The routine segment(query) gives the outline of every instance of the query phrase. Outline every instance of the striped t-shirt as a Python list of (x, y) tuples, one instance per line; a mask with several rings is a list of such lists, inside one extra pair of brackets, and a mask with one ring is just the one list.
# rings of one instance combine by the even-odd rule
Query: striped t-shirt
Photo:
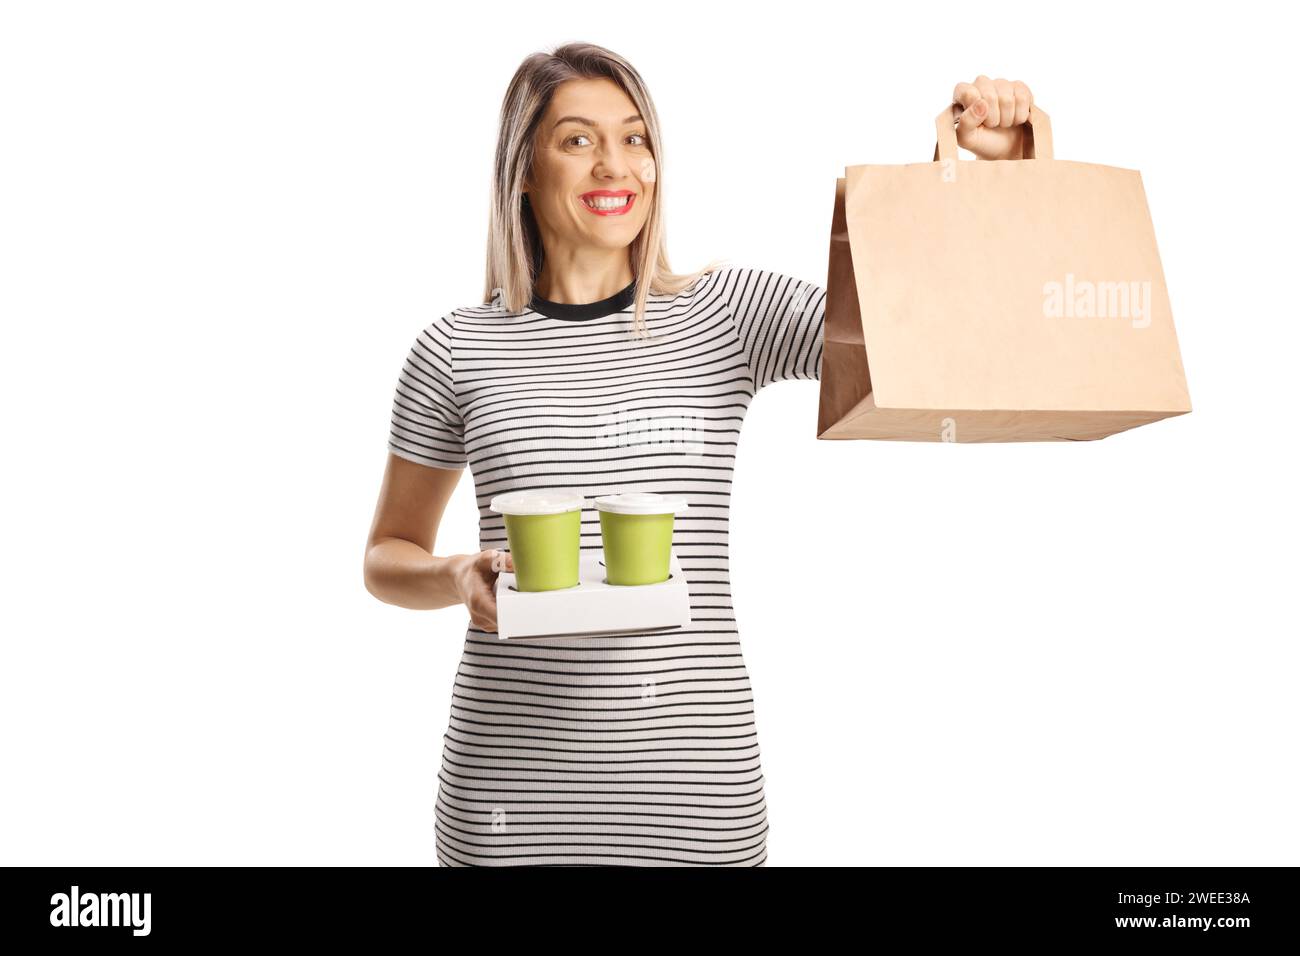
[[(732, 608), (728, 559), (728, 496), (744, 412), (758, 389), (777, 381), (820, 378), (825, 291), (818, 285), (760, 269), (727, 267), (706, 274), (679, 295), (650, 295), (645, 317), (652, 340), (632, 336), (633, 285), (600, 302), (573, 306), (535, 298), (522, 313), (506, 312), (498, 289), (490, 304), (456, 309), (421, 330), (400, 373), (392, 413), (389, 450), (411, 461), (442, 468), (471, 467), (479, 511), (479, 549), (508, 548), (502, 515), (487, 509), (493, 495), (520, 489), (563, 489), (591, 497), (645, 490), (686, 498), (690, 507), (675, 517), (673, 546), (690, 591), (691, 625), (679, 631), (512, 642), (470, 626), (454, 684), (435, 809), (437, 857), (441, 865), (761, 865), (766, 859), (767, 816), (752, 697)], [(601, 549), (599, 515), (590, 505), (582, 513), (581, 548)]]

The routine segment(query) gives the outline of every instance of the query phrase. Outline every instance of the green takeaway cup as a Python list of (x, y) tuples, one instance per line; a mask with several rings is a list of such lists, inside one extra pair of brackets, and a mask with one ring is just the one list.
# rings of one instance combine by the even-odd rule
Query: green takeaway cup
[(607, 583), (615, 585), (640, 585), (658, 583), (669, 579), (674, 515), (689, 507), (684, 499), (645, 492), (597, 496), (594, 503), (599, 510)]
[(527, 490), (506, 493), (492, 497), (489, 510), (503, 514), (509, 549), (513, 561), (516, 587), (521, 592), (549, 591), (577, 587), (579, 582), (581, 511), (584, 501), (582, 495), (561, 491)]

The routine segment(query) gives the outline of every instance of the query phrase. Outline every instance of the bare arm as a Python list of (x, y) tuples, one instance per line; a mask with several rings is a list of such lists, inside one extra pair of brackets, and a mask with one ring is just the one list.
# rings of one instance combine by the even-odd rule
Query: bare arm
[[(464, 469), (448, 469), (418, 464), (390, 452), (364, 558), (364, 579), (367, 590), (382, 602), (413, 609), (435, 609), (465, 603), (475, 627), (496, 631), (495, 572), (491, 567), (496, 551), (439, 556), (432, 553), (443, 514)], [(514, 568), (506, 553), (506, 571)]]

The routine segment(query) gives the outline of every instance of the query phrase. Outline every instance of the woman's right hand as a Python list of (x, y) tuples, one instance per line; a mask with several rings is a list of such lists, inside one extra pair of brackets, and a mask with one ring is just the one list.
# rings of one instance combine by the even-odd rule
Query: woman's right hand
[(488, 632), (497, 632), (496, 582), (500, 571), (514, 572), (513, 559), (509, 552), (490, 549), (468, 556), (455, 573), (456, 587), (461, 600), (469, 610), (472, 626)]

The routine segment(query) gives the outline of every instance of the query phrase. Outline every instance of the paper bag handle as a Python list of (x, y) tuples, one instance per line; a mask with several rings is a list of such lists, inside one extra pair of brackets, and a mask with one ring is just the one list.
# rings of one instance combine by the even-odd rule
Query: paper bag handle
[[(1053, 159), (1053, 151), (1050, 118), (1036, 105), (1031, 105), (1027, 124), (1029, 134), (1025, 146), (1025, 159)], [(957, 159), (956, 121), (963, 109), (954, 102), (935, 118), (937, 139), (934, 160)]]

